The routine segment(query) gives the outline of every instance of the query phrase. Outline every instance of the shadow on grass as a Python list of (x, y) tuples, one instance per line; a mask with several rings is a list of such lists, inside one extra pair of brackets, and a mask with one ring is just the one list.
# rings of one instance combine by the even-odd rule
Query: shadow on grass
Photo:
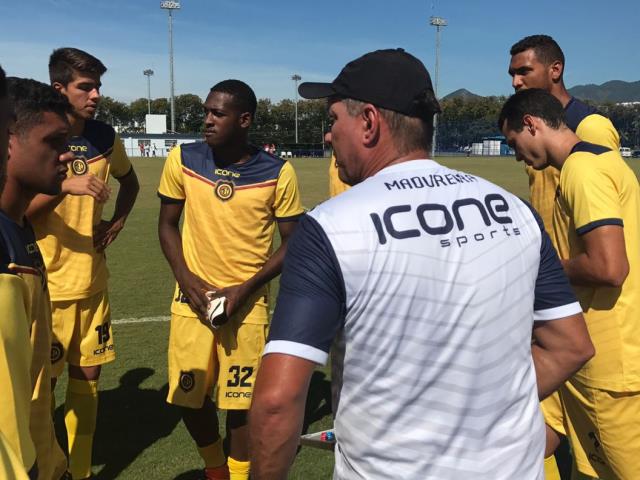
[[(115, 389), (99, 391), (99, 399), (96, 432), (94, 440), (93, 465), (104, 465), (100, 472), (92, 477), (98, 480), (109, 480), (117, 478), (141, 453), (159, 439), (170, 435), (181, 419), (179, 410), (165, 402), (168, 389), (167, 383), (160, 390), (140, 388), (141, 383), (156, 372), (151, 368), (137, 368), (127, 371), (120, 379), (120, 385)], [(56, 428), (61, 446), (66, 449), (66, 434), (64, 426), (64, 406), (60, 406), (56, 411)]]
[(174, 480), (201, 480), (203, 477), (203, 470), (199, 469), (201, 470), (192, 470), (182, 473), (175, 477), (174, 476)]

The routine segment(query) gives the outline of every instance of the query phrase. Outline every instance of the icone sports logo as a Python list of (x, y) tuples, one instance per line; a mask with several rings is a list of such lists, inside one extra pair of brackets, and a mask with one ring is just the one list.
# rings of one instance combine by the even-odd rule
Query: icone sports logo
[(230, 176), (233, 178), (238, 178), (240, 177), (240, 173), (225, 169), (216, 168), (213, 172), (217, 175), (224, 176)]
[(113, 351), (115, 347), (113, 346), (115, 345), (111, 344), (106, 346), (98, 348), (93, 351), (93, 355), (100, 355), (105, 353), (108, 351)]
[(225, 398), (243, 398), (250, 399), (253, 397), (252, 396), (251, 392), (231, 392), (229, 391), (225, 393)]
[[(450, 247), (454, 245), (461, 247), (472, 242), (480, 242), (502, 236), (521, 235), (520, 229), (508, 224), (513, 224), (512, 218), (508, 215), (509, 205), (505, 198), (501, 195), (496, 193), (485, 195), (484, 199), (466, 198), (457, 199), (449, 206), (437, 203), (425, 203), (415, 206), (407, 204), (390, 206), (381, 215), (377, 213), (369, 213), (378, 236), (379, 243), (384, 246), (388, 241), (388, 237), (399, 240), (418, 237), (425, 235), (434, 236), (447, 236), (439, 241), (442, 248)], [(496, 229), (484, 229), (474, 232), (465, 232), (466, 226), (464, 222), (476, 224), (478, 215), (486, 227), (491, 227), (494, 223), (501, 226)], [(450, 235), (455, 228), (461, 235)], [(407, 228), (407, 224), (411, 224), (412, 228)], [(402, 222), (404, 228), (398, 226)]]

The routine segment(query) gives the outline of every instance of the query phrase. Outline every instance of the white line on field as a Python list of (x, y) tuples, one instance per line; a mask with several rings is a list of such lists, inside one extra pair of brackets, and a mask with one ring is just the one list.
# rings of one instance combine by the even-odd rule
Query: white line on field
[(138, 323), (161, 322), (166, 322), (170, 320), (170, 316), (152, 316), (150, 317), (128, 318), (118, 319), (113, 321), (112, 323), (117, 325), (118, 324), (134, 324)]
[[(136, 324), (141, 323), (162, 322), (166, 322), (170, 320), (170, 316), (152, 316), (148, 317), (141, 317), (135, 318), (135, 317), (113, 320), (113, 324), (117, 325), (122, 324)], [(273, 314), (273, 311), (270, 311), (270, 314)]]

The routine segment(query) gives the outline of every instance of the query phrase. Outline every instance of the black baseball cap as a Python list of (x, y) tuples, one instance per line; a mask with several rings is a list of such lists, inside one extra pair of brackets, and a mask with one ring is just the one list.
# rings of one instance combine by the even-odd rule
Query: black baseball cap
[(348, 63), (331, 83), (305, 82), (300, 85), (298, 91), (303, 98), (312, 99), (325, 98), (334, 96), (362, 101), (386, 109), (414, 117), (429, 118), (435, 113), (440, 113), (441, 109), (435, 95), (429, 73), (421, 61), (402, 49), (383, 49), (368, 53)]

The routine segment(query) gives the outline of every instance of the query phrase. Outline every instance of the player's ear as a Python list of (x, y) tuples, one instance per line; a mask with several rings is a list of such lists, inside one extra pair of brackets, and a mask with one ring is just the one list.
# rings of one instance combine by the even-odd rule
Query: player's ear
[(535, 135), (536, 129), (536, 124), (535, 120), (533, 116), (529, 114), (525, 114), (523, 117), (523, 125), (526, 130), (532, 135)]
[(365, 145), (370, 146), (374, 144), (379, 137), (381, 117), (379, 110), (374, 106), (370, 104), (366, 104), (363, 109), (361, 115), (363, 139)]
[(253, 118), (252, 120), (252, 116), (249, 112), (245, 112), (241, 114), (240, 115), (240, 119), (239, 117), (240, 125), (243, 128), (249, 128), (251, 125)]
[(61, 83), (56, 81), (52, 83), (52, 87), (59, 92), (62, 93), (66, 90), (65, 86)]
[[(11, 158), (12, 154), (13, 150), (14, 152), (16, 147), (16, 142), (18, 142), (18, 137), (11, 129), (9, 132), (9, 136), (7, 146), (7, 162), (9, 162)], [(6, 175), (6, 171), (5, 169), (5, 173)]]
[(551, 78), (554, 83), (556, 83), (562, 80), (563, 73), (564, 67), (563, 63), (557, 60), (550, 64), (549, 69)]

